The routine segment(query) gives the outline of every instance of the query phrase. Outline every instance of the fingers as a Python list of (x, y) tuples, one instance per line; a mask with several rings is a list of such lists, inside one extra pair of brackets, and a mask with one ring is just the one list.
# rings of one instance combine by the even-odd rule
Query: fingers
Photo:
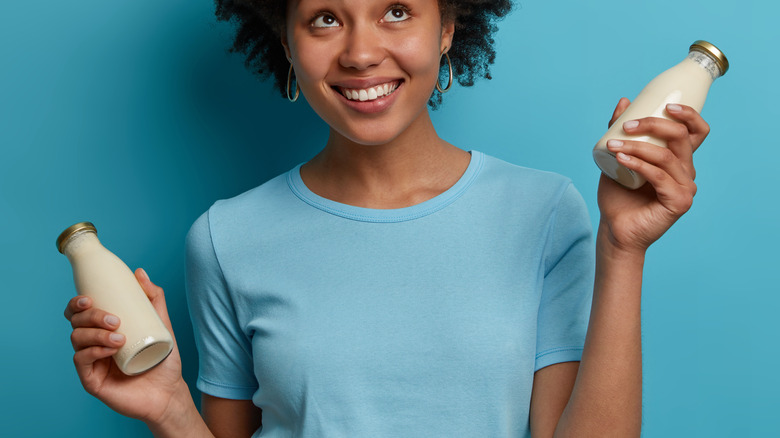
[(88, 309), (74, 315), (71, 319), (71, 323), (73, 327), (71, 334), (71, 343), (77, 355), (84, 350), (91, 350), (91, 352), (86, 354), (87, 357), (103, 357), (104, 349), (109, 349), (114, 351), (106, 354), (109, 356), (125, 343), (125, 336), (114, 331), (120, 326), (120, 320), (115, 316), (99, 309)]
[(703, 142), (710, 132), (710, 127), (697, 111), (688, 106), (673, 104), (669, 104), (666, 108), (667, 114), (673, 118), (686, 126), (692, 146), (692, 151), (695, 151)]
[(665, 141), (669, 150), (680, 160), (684, 168), (689, 174), (691, 179), (695, 178), (695, 169), (693, 165), (693, 147), (687, 126), (684, 124), (669, 120), (660, 118), (649, 117), (637, 120), (626, 121), (623, 125), (623, 129), (627, 134), (634, 135), (648, 135)]
[(631, 170), (640, 170), (640, 173), (649, 180), (651, 175), (644, 175), (651, 173), (659, 173), (652, 178), (659, 182), (669, 178), (673, 179), (678, 184), (687, 184), (692, 181), (692, 177), (679, 158), (670, 150), (666, 148), (647, 143), (633, 141), (612, 139), (607, 142), (607, 149), (616, 154), (622, 154), (622, 159), (625, 161), (637, 160), (643, 163), (634, 163), (637, 168)]
[(74, 297), (66, 309), (66, 317), (69, 317), (73, 330), (70, 337), (72, 346), (75, 352), (73, 359), (76, 371), (85, 389), (91, 394), (96, 394), (98, 383), (97, 374), (105, 373), (111, 366), (111, 358), (126, 341), (125, 336), (114, 331), (119, 327), (120, 321), (118, 317), (102, 310), (91, 307), (92, 303), (88, 297)]
[(125, 336), (119, 333), (97, 328), (78, 328), (73, 330), (71, 337), (71, 342), (76, 352), (92, 347), (99, 346), (111, 349), (119, 349), (125, 342)]
[(139, 268), (135, 270), (135, 275), (137, 280), (150, 300), (150, 301), (154, 301), (158, 296), (163, 296), (163, 289), (153, 283), (152, 283), (148, 275), (144, 269)]
[(614, 152), (619, 163), (628, 168), (642, 175), (652, 185), (658, 199), (674, 217), (678, 217), (690, 209), (697, 189), (689, 173), (680, 160), (668, 149), (648, 143), (610, 140), (607, 147)]
[(76, 296), (71, 299), (68, 303), (64, 311), (64, 317), (70, 321), (73, 315), (79, 312), (86, 310), (91, 307), (92, 303), (91, 299), (89, 297), (81, 296)]
[(89, 381), (90, 372), (97, 361), (109, 358), (119, 350), (117, 348), (113, 348), (98, 346), (94, 346), (76, 352), (73, 357), (73, 361), (77, 371), (86, 389)]
[(163, 290), (162, 288), (152, 283), (147, 273), (142, 268), (138, 268), (135, 273), (136, 278), (157, 312), (167, 329), (172, 332), (172, 327), (168, 313)]
[(95, 396), (99, 393), (102, 381), (108, 373), (111, 367), (113, 366), (111, 356), (119, 350), (114, 348), (99, 346), (93, 346), (77, 351), (73, 357), (73, 362), (78, 376), (83, 386), (88, 393)]
[(100, 309), (90, 308), (89, 309), (79, 312), (73, 315), (70, 320), (73, 329), (85, 327), (100, 328), (113, 331), (119, 327), (120, 321), (118, 317)]
[(623, 97), (619, 101), (613, 113), (610, 121), (608, 125), (610, 128), (612, 125), (628, 107), (630, 104), (630, 99)]

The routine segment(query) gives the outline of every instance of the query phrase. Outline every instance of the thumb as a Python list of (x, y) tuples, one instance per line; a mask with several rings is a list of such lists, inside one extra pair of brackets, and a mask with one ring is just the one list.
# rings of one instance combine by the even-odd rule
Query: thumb
[(611, 127), (617, 119), (621, 116), (623, 112), (627, 109), (631, 102), (628, 98), (622, 97), (619, 101), (614, 111), (611, 119), (608, 126)]
[(138, 268), (135, 272), (135, 276), (138, 282), (144, 291), (166, 327), (171, 333), (173, 333), (171, 324), (166, 305), (164, 293), (162, 288), (152, 283), (148, 275), (144, 269)]

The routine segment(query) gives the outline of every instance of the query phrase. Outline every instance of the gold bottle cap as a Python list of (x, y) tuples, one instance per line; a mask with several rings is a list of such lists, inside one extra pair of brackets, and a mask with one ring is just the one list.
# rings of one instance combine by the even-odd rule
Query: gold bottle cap
[(714, 58), (721, 72), (721, 76), (724, 75), (729, 68), (729, 63), (725, 55), (714, 45), (706, 41), (702, 40), (696, 40), (690, 47), (689, 51), (694, 50), (707, 54)]
[(63, 253), (63, 245), (75, 234), (79, 232), (86, 231), (90, 232), (97, 233), (95, 226), (90, 222), (80, 222), (69, 227), (62, 232), (57, 239), (56, 244), (57, 244), (57, 248), (60, 253)]

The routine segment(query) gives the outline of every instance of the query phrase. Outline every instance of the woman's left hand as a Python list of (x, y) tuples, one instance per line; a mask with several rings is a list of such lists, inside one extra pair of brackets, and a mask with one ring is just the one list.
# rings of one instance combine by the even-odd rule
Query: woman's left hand
[[(648, 182), (637, 190), (629, 190), (602, 174), (598, 192), (598, 201), (601, 212), (600, 226), (611, 244), (622, 250), (644, 252), (652, 243), (663, 235), (690, 207), (697, 189), (694, 180), (696, 172), (693, 163), (692, 154), (702, 143), (709, 133), (709, 126), (694, 109), (683, 105), (667, 105), (666, 112), (673, 120), (658, 118), (645, 118), (625, 123), (623, 129), (629, 135), (648, 135), (667, 141), (668, 149), (644, 142), (632, 141), (610, 141), (607, 148), (617, 155), (619, 163), (645, 177)], [(629, 105), (628, 99), (624, 98), (619, 101), (609, 125), (611, 125)]]

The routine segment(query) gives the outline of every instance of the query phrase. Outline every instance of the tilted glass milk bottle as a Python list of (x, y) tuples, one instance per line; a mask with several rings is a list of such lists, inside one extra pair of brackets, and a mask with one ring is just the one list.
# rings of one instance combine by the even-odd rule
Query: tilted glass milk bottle
[(120, 325), (116, 331), (126, 336), (126, 343), (112, 356), (120, 370), (127, 375), (137, 375), (149, 370), (167, 357), (173, 349), (173, 339), (156, 312), (134, 275), (125, 263), (101, 244), (97, 237), (97, 232), (93, 224), (85, 221), (71, 226), (61, 233), (57, 240), (58, 250), (67, 256), (72, 266), (75, 285), (79, 294), (91, 297), (94, 307), (104, 310), (119, 317)]
[(688, 56), (680, 63), (659, 75), (650, 82), (598, 142), (593, 150), (593, 156), (596, 163), (606, 175), (628, 188), (635, 189), (641, 187), (646, 181), (642, 176), (619, 164), (614, 154), (606, 148), (607, 140), (614, 139), (640, 141), (652, 143), (664, 147), (668, 146), (663, 140), (647, 135), (628, 135), (622, 128), (624, 122), (647, 117), (655, 117), (671, 119), (665, 112), (666, 104), (679, 104), (688, 105), (700, 113), (711, 85), (715, 79), (725, 74), (729, 67), (728, 59), (714, 44), (699, 40), (691, 44)]

